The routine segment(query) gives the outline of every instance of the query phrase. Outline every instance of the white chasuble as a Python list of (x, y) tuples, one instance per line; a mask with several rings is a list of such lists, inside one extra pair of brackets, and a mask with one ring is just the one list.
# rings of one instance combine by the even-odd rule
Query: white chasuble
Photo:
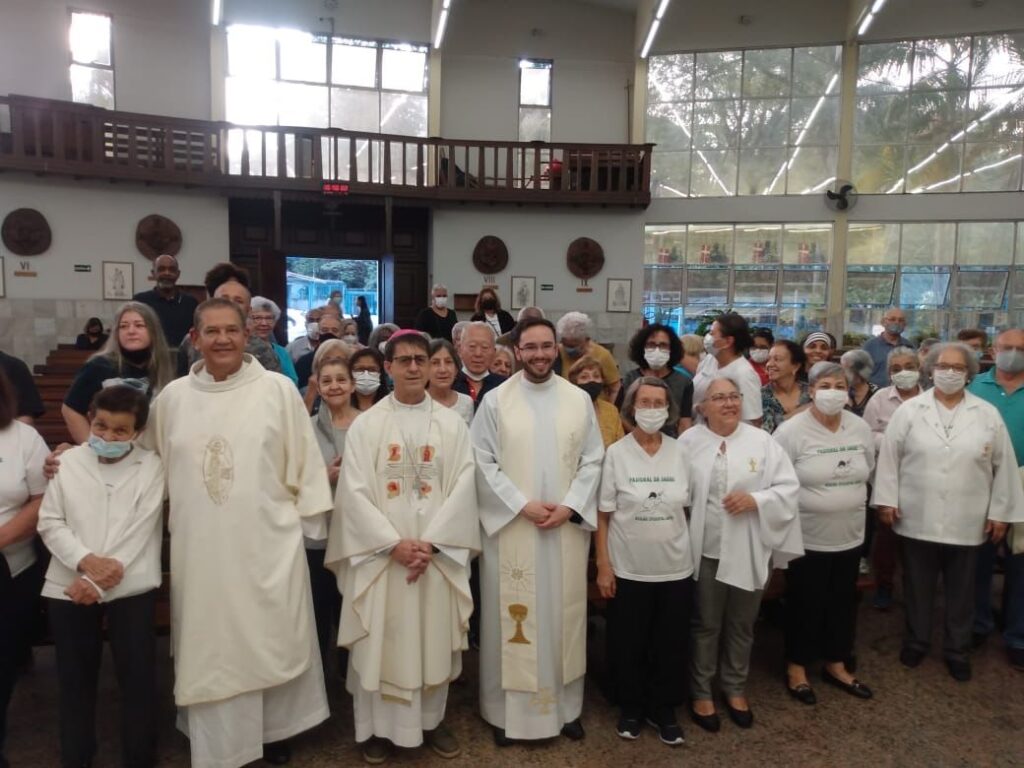
[(240, 371), (217, 383), (198, 362), (187, 377), (171, 382), (155, 400), (145, 440), (159, 452), (166, 469), (170, 502), (172, 647), (175, 663), (175, 701), (180, 707), (216, 701), (290, 682), (318, 661), (310, 631), (313, 623), (308, 569), (303, 548), (302, 519), (320, 515), (331, 508), (330, 489), (308, 415), (293, 383), (284, 376), (267, 371), (247, 354)]
[[(396, 702), (412, 703), (420, 691), (447, 684), (459, 675), (473, 603), (469, 585), (469, 555), (479, 551), (474, 474), (468, 429), (459, 415), (427, 398), (412, 407), (396, 401), (392, 395), (357, 418), (348, 433), (324, 564), (336, 573), (344, 597), (338, 644), (351, 649), (349, 684)], [(390, 550), (402, 539), (422, 540), (437, 548), (426, 571), (412, 584), (406, 582), (408, 570), (390, 557)]]
[[(562, 724), (579, 716), (586, 659), (586, 571), (590, 532), (596, 528), (596, 497), (604, 448), (591, 403), (583, 391), (557, 376), (539, 384), (530, 383), (519, 373), (488, 395), (481, 405), (472, 425), (481, 521), (485, 534), (481, 564), (482, 607), (481, 704), (485, 720), (505, 729), (510, 738), (543, 738), (556, 735)], [(531, 500), (567, 506), (581, 515), (581, 524), (567, 522), (555, 530), (542, 530), (518, 513)]]
[(753, 591), (763, 589), (769, 579), (771, 567), (784, 568), (789, 561), (804, 554), (797, 507), (799, 483), (795, 470), (782, 447), (766, 432), (742, 422), (731, 435), (724, 437), (713, 432), (706, 425), (699, 425), (683, 433), (679, 440), (687, 455), (691, 470), (691, 498), (690, 539), (696, 570), (693, 578), (699, 578), (707, 505), (715, 457), (724, 442), (727, 462), (727, 493), (738, 491), (749, 493), (757, 503), (757, 511), (730, 515), (722, 511), (720, 554), (716, 580), (744, 590)]

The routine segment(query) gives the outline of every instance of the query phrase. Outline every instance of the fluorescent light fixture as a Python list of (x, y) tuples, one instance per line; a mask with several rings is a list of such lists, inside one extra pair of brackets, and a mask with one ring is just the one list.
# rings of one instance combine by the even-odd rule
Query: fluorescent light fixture
[(640, 53), (640, 58), (646, 59), (660, 25), (661, 21), (667, 10), (670, 0), (660, 0), (659, 4), (652, 20), (651, 25)]
[(212, 0), (212, 24), (216, 26), (220, 25), (222, 14), (222, 0)]
[(434, 42), (434, 48), (439, 49), (442, 45), (449, 13), (449, 9), (447, 3), (442, 8), (439, 19), (437, 31)]

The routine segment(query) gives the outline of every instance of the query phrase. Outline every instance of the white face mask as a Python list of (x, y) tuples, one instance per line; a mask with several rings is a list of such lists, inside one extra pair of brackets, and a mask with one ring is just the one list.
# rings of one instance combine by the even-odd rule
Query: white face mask
[(933, 377), (933, 381), (936, 388), (946, 395), (951, 395), (957, 393), (965, 387), (966, 383), (966, 374), (960, 372), (949, 370), (936, 370)]
[(349, 344), (353, 344), (357, 343), (358, 339), (356, 335), (352, 334), (349, 334), (342, 337), (342, 341), (343, 341)]
[(378, 348), (381, 355), (384, 355), (387, 344), (387, 341), (383, 341), (378, 344)]
[(443, 309), (447, 307), (448, 300), (448, 296), (435, 296), (433, 302), (434, 300), (434, 306), (439, 309)]
[(669, 352), (659, 349), (650, 349), (644, 351), (644, 358), (650, 368), (656, 370), (664, 368), (670, 357)]
[(369, 371), (356, 371), (353, 376), (355, 384), (355, 389), (359, 394), (366, 395), (374, 394), (380, 388), (380, 373)]
[(705, 335), (703, 342), (706, 353), (710, 355), (714, 356), (716, 352), (715, 341), (711, 333)]
[(634, 420), (638, 428), (649, 434), (655, 434), (660, 430), (667, 420), (669, 409), (667, 407), (656, 409), (637, 409), (634, 414)]
[(319, 326), (318, 322), (308, 322), (306, 325), (306, 333), (308, 337), (312, 340), (317, 340), (319, 337)]
[(846, 390), (840, 389), (822, 389), (815, 392), (814, 399), (815, 407), (822, 413), (830, 416), (838, 414), (842, 411), (847, 404), (849, 395)]
[(750, 360), (759, 364), (763, 364), (767, 362), (770, 350), (758, 348), (750, 350)]
[(892, 374), (891, 378), (893, 383), (898, 389), (906, 391), (912, 389), (917, 386), (920, 378), (920, 373), (916, 370), (903, 370)]

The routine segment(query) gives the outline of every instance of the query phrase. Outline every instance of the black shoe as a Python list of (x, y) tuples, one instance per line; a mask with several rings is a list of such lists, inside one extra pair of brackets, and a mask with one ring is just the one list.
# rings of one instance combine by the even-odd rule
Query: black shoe
[(1007, 655), (1010, 666), (1014, 669), (1020, 671), (1024, 671), (1024, 648), (1007, 648)]
[(972, 648), (975, 649), (981, 648), (988, 640), (988, 633), (974, 632), (972, 634)]
[(949, 672), (952, 677), (959, 682), (966, 682), (970, 680), (972, 675), (970, 663), (964, 660), (947, 659), (946, 664)]
[(789, 686), (787, 680), (786, 687), (788, 692), (791, 697), (806, 705), (812, 705), (816, 704), (816, 696), (811, 686), (807, 683), (798, 684), (795, 688)]
[(493, 727), (493, 738), (494, 742), (497, 747), (507, 747), (512, 744), (512, 740), (507, 737), (504, 728)]
[(730, 718), (738, 727), (746, 729), (751, 728), (754, 722), (754, 717), (751, 709), (741, 710), (735, 708), (726, 700), (725, 705)]
[(585, 734), (580, 717), (574, 720), (565, 724), (561, 729), (561, 734), (567, 738), (574, 741), (584, 740)]
[(825, 682), (838, 688), (851, 695), (861, 699), (869, 699), (873, 697), (873, 693), (867, 686), (855, 679), (850, 683), (845, 683), (833, 675), (825, 669), (822, 669), (821, 674), (822, 678)]
[(911, 648), (904, 647), (900, 652), (899, 659), (902, 664), (909, 668), (915, 668), (919, 666), (925, 657), (925, 652)]
[(291, 751), (289, 741), (279, 741), (277, 742), (263, 744), (263, 761), (273, 765), (284, 765), (289, 763), (291, 759)]
[(689, 709), (691, 719), (700, 727), (706, 731), (711, 733), (715, 733), (719, 732), (721, 725), (721, 721), (719, 715), (715, 712), (709, 715), (703, 715), (696, 712), (691, 706)]
[(639, 718), (635, 717), (632, 713), (628, 714), (624, 713), (619, 718), (616, 729), (619, 737), (629, 740), (636, 740), (639, 736), (642, 729), (642, 724)]
[(660, 740), (665, 744), (671, 746), (679, 746), (685, 743), (683, 731), (679, 725), (673, 711), (668, 711), (655, 716), (647, 716), (647, 721), (658, 733)]

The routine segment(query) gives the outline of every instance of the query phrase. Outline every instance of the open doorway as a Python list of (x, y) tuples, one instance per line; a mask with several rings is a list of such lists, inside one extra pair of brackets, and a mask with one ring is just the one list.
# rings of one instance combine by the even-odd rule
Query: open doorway
[(357, 313), (356, 299), (360, 296), (365, 297), (373, 325), (377, 326), (379, 313), (379, 261), (366, 259), (338, 259), (298, 256), (286, 256), (287, 311), (288, 321), (287, 331), (289, 342), (305, 334), (305, 314), (310, 309), (326, 305), (333, 291), (341, 291), (341, 311), (344, 317), (354, 317)]

